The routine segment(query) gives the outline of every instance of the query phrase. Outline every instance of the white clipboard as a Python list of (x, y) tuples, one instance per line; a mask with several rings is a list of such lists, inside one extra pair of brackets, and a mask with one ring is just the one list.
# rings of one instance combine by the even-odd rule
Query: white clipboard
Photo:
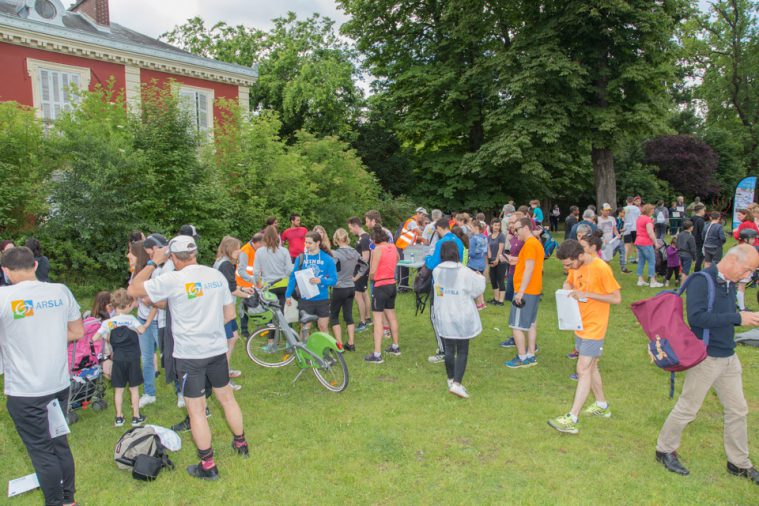
[(571, 290), (560, 289), (555, 292), (557, 307), (558, 325), (560, 330), (579, 331), (583, 330), (583, 326), (578, 301), (570, 296)]

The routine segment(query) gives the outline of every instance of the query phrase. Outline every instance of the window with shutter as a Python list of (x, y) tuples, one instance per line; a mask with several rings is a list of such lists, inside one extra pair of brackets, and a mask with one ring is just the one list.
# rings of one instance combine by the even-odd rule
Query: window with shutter
[(179, 98), (181, 106), (190, 116), (196, 130), (200, 132), (208, 132), (212, 127), (212, 102), (213, 104), (212, 92), (193, 89), (184, 87), (179, 90)]
[(60, 117), (66, 111), (71, 111), (76, 104), (78, 99), (77, 95), (70, 88), (83, 86), (83, 81), (89, 81), (89, 69), (84, 69), (80, 71), (74, 66), (70, 72), (60, 68), (49, 67), (32, 62), (33, 69), (30, 68), (30, 74), (34, 77), (33, 88), (35, 103), (40, 112), (42, 119), (46, 124), (50, 124)]

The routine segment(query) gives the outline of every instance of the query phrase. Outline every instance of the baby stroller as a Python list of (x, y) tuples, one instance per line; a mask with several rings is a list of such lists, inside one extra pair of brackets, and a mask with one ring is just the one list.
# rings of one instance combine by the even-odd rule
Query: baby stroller
[(102, 366), (101, 367), (103, 346), (102, 341), (95, 343), (93, 338), (100, 326), (100, 321), (93, 317), (88, 317), (83, 321), (84, 331), (84, 336), (79, 340), (69, 343), (69, 369), (70, 381), (69, 398), (66, 413), (68, 425), (78, 422), (79, 416), (74, 410), (92, 408), (96, 413), (103, 410), (108, 406), (105, 397), (105, 384)]

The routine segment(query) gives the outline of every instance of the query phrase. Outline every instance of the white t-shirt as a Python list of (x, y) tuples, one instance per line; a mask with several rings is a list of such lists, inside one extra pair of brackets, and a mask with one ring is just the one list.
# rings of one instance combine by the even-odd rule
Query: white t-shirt
[[(168, 259), (163, 265), (156, 268), (154, 272), (151, 276), (151, 279), (170, 272), (174, 272), (174, 265), (171, 259)], [(159, 309), (157, 315), (158, 329), (165, 328), (167, 319), (166, 316), (166, 309)]]
[(67, 323), (81, 318), (80, 308), (70, 290), (62, 284), (33, 281), (25, 281), (14, 285), (0, 287), (0, 346), (3, 350), (5, 375), (4, 391), (7, 396), (39, 397), (56, 393), (69, 387)]
[(124, 314), (120, 315), (118, 314), (104, 321), (103, 321), (99, 329), (96, 334), (100, 335), (103, 338), (108, 335), (114, 329), (120, 327), (127, 327), (136, 332), (141, 323), (131, 314)]
[(603, 239), (604, 243), (608, 243), (612, 240), (613, 236), (613, 230), (615, 226), (616, 219), (610, 216), (605, 218), (602, 216), (598, 216), (598, 227), (603, 233)]
[(197, 359), (208, 358), (227, 353), (227, 342), (224, 327), (224, 306), (234, 303), (227, 281), (220, 272), (209, 267), (195, 264), (187, 266), (181, 270), (164, 274), (145, 283), (145, 289), (153, 302), (167, 300), (172, 317), (172, 331), (174, 339), (173, 357), (181, 359)]
[(636, 230), (636, 226), (637, 220), (641, 215), (640, 208), (634, 205), (629, 205), (624, 207), (625, 214), (624, 221), (624, 235), (629, 235)]

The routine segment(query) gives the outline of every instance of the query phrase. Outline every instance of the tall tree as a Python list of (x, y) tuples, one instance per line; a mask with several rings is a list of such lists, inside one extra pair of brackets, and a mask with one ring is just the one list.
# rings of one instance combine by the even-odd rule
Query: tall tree
[(700, 18), (686, 40), (703, 78), (695, 96), (702, 99), (706, 106), (706, 130), (717, 129), (725, 130), (740, 139), (744, 146), (743, 158), (746, 167), (755, 175), (759, 169), (759, 2), (752, 0), (720, 0), (710, 3), (710, 11)]
[(357, 69), (353, 47), (338, 36), (332, 20), (316, 14), (300, 21), (294, 13), (289, 12), (287, 16), (273, 19), (274, 27), (267, 32), (241, 25), (231, 26), (223, 22), (207, 27), (201, 18), (193, 18), (161, 36), (167, 41), (196, 54), (246, 66), (258, 65), (259, 77), (250, 92), (252, 110), (275, 110), (281, 119), (281, 135), (294, 142), (296, 131), (303, 129), (320, 136), (335, 135), (350, 141), (355, 135), (355, 128), (362, 103), (362, 92), (356, 85)]

